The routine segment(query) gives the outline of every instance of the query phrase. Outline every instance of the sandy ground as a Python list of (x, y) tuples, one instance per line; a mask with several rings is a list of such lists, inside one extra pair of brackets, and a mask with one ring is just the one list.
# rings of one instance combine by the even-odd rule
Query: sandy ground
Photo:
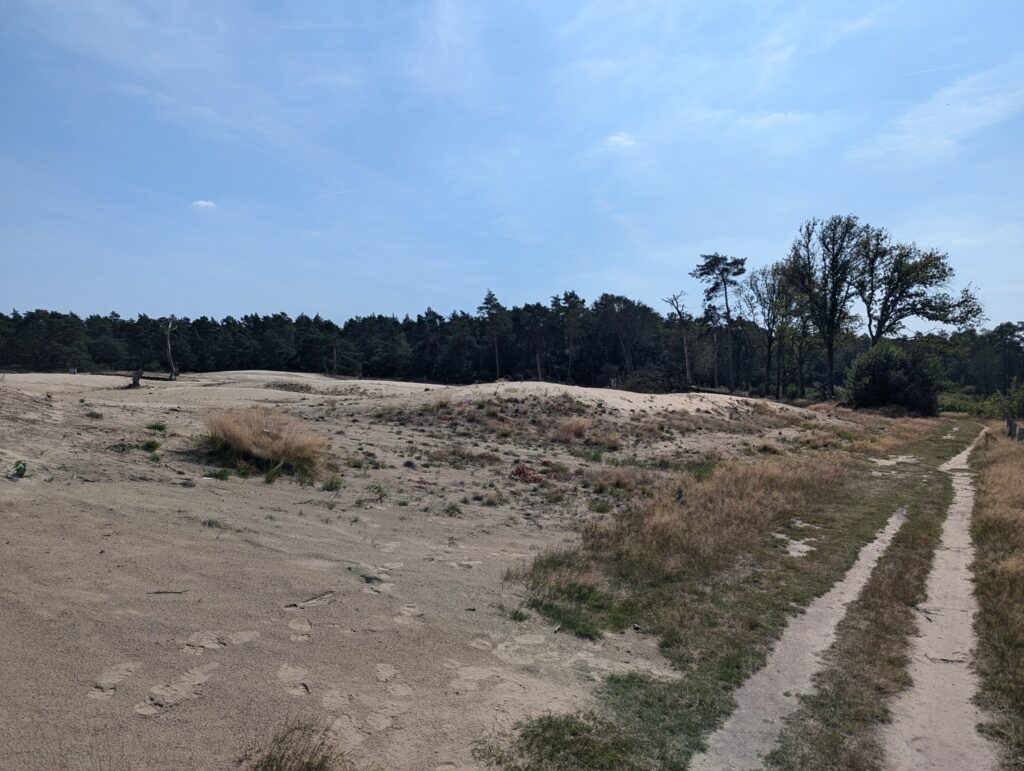
[(966, 461), (977, 440), (971, 446), (945, 464), (941, 469), (953, 475), (954, 499), (943, 526), (942, 537), (927, 583), (927, 599), (920, 608), (919, 636), (914, 639), (910, 670), (913, 686), (896, 700), (892, 708), (894, 720), (884, 733), (887, 767), (894, 769), (992, 769), (997, 767), (997, 750), (975, 729), (984, 717), (972, 701), (977, 689), (977, 678), (971, 666), (972, 654), (976, 642), (973, 626), (977, 605), (973, 592), (970, 569), (975, 554), (969, 531), (974, 498), (973, 482)]
[(822, 654), (834, 643), (836, 627), (845, 614), (847, 605), (857, 598), (877, 562), (905, 520), (905, 512), (901, 509), (894, 513), (876, 538), (862, 548), (855, 563), (842, 579), (827, 592), (809, 605), (805, 613), (795, 618), (787, 627), (762, 669), (752, 676), (734, 693), (737, 707), (724, 724), (708, 739), (706, 752), (693, 758), (690, 768), (699, 771), (744, 771), (762, 767), (762, 758), (774, 747), (785, 717), (800, 706), (799, 696), (813, 692), (813, 675), (823, 667)]
[[(25, 479), (0, 481), (0, 768), (229, 768), (246, 747), (269, 736), (287, 718), (300, 715), (331, 724), (340, 745), (360, 764), (399, 769), (472, 768), (471, 742), (526, 716), (592, 704), (594, 686), (609, 671), (643, 670), (671, 677), (652, 637), (627, 632), (592, 644), (561, 633), (535, 617), (515, 624), (506, 610), (522, 603), (522, 589), (502, 576), (540, 551), (570, 540), (587, 509), (579, 501), (547, 504), (508, 476), (514, 461), (553, 458), (571, 465), (577, 458), (494, 438), (502, 463), (495, 467), (403, 466), (411, 450), (451, 447), (443, 426), (428, 428), (375, 421), (372, 413), (382, 405), (416, 406), (444, 399), (571, 394), (625, 421), (635, 414), (679, 409), (733, 420), (750, 413), (752, 402), (712, 395), (651, 396), (538, 384), (497, 384), (460, 388), (331, 379), (308, 375), (217, 372), (125, 391), (122, 377), (8, 374), (0, 384), (0, 466), (6, 474), (18, 459), (29, 465)], [(378, 468), (342, 468), (343, 488), (333, 493), (283, 480), (269, 486), (258, 477), (216, 480), (193, 450), (207, 409), (253, 404), (286, 410), (330, 437), (334, 455), (373, 457)], [(750, 436), (704, 432), (669, 442), (672, 448), (696, 453), (747, 446)], [(470, 497), (481, 489), (502, 492), (501, 503), (488, 507)], [(137, 447), (152, 437), (163, 444), (153, 457)], [(166, 435), (144, 429), (153, 420), (167, 423)], [(459, 501), (459, 516), (444, 516), (445, 505)]]

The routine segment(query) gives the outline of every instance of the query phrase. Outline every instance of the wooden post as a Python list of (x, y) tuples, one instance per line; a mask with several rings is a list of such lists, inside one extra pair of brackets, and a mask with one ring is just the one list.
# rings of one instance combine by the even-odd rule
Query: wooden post
[(135, 388), (140, 387), (140, 381), (143, 374), (143, 369), (139, 368), (132, 373), (132, 382), (130, 387)]

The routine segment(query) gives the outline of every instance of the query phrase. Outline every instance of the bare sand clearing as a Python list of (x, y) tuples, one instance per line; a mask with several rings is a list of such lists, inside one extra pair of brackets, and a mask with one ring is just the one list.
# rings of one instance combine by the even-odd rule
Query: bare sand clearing
[(762, 767), (762, 759), (774, 746), (786, 715), (799, 707), (799, 695), (811, 693), (813, 675), (824, 666), (820, 656), (833, 644), (837, 625), (844, 615), (848, 604), (857, 598), (877, 562), (905, 520), (905, 512), (901, 509), (894, 513), (876, 538), (861, 549), (856, 562), (839, 583), (809, 605), (805, 613), (797, 617), (788, 625), (762, 669), (748, 679), (735, 693), (736, 709), (719, 729), (708, 739), (706, 751), (693, 759), (691, 768), (703, 771), (743, 771)]
[[(503, 384), (453, 388), (260, 372), (192, 376), (126, 391), (123, 377), (8, 374), (0, 386), (0, 468), (6, 474), (18, 459), (29, 464), (26, 478), (0, 482), (0, 768), (227, 768), (252, 742), (265, 739), (291, 715), (326, 721), (356, 763), (394, 769), (471, 768), (471, 741), (529, 715), (590, 706), (594, 686), (607, 672), (637, 669), (671, 677), (652, 637), (630, 633), (591, 643), (560, 633), (536, 617), (515, 624), (505, 611), (522, 603), (522, 587), (502, 580), (506, 570), (570, 538), (588, 511), (580, 499), (551, 504), (508, 475), (514, 462), (553, 459), (573, 467), (581, 461), (558, 448), (516, 445), (514, 439), (488, 438), (502, 461), (494, 466), (457, 468), (442, 462), (404, 466), (413, 451), (450, 451), (454, 438), (443, 424), (426, 427), (372, 419), (381, 405), (415, 406), (437, 400), (568, 393), (627, 420), (638, 411), (681, 410), (738, 419), (756, 409), (751, 401), (707, 394), (656, 396), (540, 384)], [(286, 410), (331, 438), (333, 455), (374, 460), (358, 468), (342, 466), (343, 488), (333, 493), (283, 480), (269, 486), (260, 478), (217, 480), (193, 452), (205, 409), (255, 404)], [(669, 441), (675, 451), (741, 450), (751, 437), (743, 429), (733, 433), (697, 432)], [(148, 438), (162, 443), (156, 458), (138, 448)], [(488, 490), (501, 495), (487, 506), (474, 496)], [(166, 435), (144, 428), (152, 420), (167, 423)]]
[(993, 745), (975, 729), (984, 717), (972, 701), (977, 689), (977, 678), (971, 666), (972, 654), (976, 643), (973, 624), (977, 606), (973, 593), (970, 569), (974, 552), (969, 530), (974, 498), (973, 484), (966, 462), (977, 440), (941, 468), (952, 475), (954, 498), (943, 526), (942, 537), (927, 583), (927, 599), (920, 609), (924, 619), (918, 623), (920, 635), (914, 639), (910, 670), (914, 686), (899, 697), (893, 706), (894, 721), (883, 733), (888, 768), (896, 769), (971, 769), (981, 771), (997, 767), (997, 753)]

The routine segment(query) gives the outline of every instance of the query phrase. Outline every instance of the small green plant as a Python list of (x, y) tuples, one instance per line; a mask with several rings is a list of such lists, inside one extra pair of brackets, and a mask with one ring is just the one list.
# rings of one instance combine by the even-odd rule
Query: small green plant
[(167, 427), (165, 423), (160, 421), (155, 421), (157, 422), (152, 422), (146, 425), (147, 429), (160, 432), (165, 432)]
[(186, 479), (179, 483), (181, 487), (190, 488), (194, 488), (196, 485), (193, 479)]
[(27, 470), (27, 466), (26, 462), (22, 460), (19, 460), (14, 463), (14, 470), (7, 476), (11, 479), (21, 479), (25, 477)]
[(160, 442), (151, 439), (146, 441), (142, 443), (141, 447), (145, 452), (153, 453), (161, 447)]
[(522, 610), (517, 608), (509, 612), (509, 618), (513, 621), (519, 623), (525, 622), (529, 619), (529, 615)]
[(219, 520), (212, 518), (209, 518), (201, 520), (201, 526), (206, 528), (215, 529), (225, 529), (225, 526)]
[(342, 486), (342, 479), (337, 475), (331, 475), (322, 483), (322, 490), (328, 492), (334, 492), (340, 490)]
[(91, 410), (87, 412), (86, 411), (85, 416), (91, 419), (103, 419), (103, 413), (93, 410)]
[(459, 517), (463, 514), (460, 506), (456, 503), (453, 502), (448, 504), (442, 509), (442, 513), (446, 516), (451, 517)]
[(232, 472), (228, 469), (223, 468), (211, 471), (205, 475), (209, 478), (218, 479), (224, 481), (228, 480)]
[(389, 497), (389, 493), (386, 487), (380, 483), (375, 483), (367, 486), (367, 491), (372, 494), (378, 503), (382, 503)]
[(282, 472), (282, 464), (278, 464), (268, 468), (264, 474), (264, 482), (267, 484), (273, 484), (280, 476)]
[(148, 457), (150, 461), (155, 462), (159, 462), (160, 458), (160, 456), (156, 453), (151, 453)]

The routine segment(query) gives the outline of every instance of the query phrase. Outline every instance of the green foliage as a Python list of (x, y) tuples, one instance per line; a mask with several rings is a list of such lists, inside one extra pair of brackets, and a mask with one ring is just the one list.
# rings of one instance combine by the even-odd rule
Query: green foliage
[(322, 490), (328, 492), (332, 492), (340, 490), (342, 486), (342, 480), (338, 475), (334, 474), (327, 478), (322, 485)]
[(26, 462), (22, 460), (19, 460), (14, 463), (13, 471), (7, 477), (11, 479), (20, 479), (24, 478), (27, 472), (27, 466)]
[(226, 468), (222, 468), (220, 469), (214, 470), (207, 473), (206, 476), (211, 478), (218, 479), (224, 481), (228, 480), (230, 477), (232, 472)]
[(149, 439), (151, 440), (147, 440), (141, 444), (141, 449), (149, 453), (153, 453), (161, 447), (160, 442), (155, 440)]
[(902, 407), (912, 412), (928, 416), (938, 414), (938, 384), (934, 366), (931, 361), (913, 352), (909, 355), (892, 343), (882, 342), (857, 357), (852, 364), (848, 377), (848, 385), (851, 401), (856, 408), (895, 406)]
[(147, 429), (160, 432), (166, 432), (166, 424), (157, 420), (156, 422), (152, 422), (146, 425)]

